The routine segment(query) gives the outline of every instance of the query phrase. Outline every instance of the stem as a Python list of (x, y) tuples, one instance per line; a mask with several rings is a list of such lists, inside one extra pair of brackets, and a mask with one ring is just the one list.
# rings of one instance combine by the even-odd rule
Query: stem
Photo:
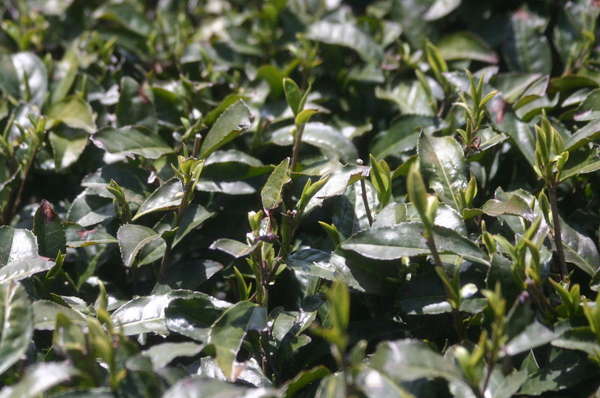
[(373, 217), (369, 206), (366, 188), (366, 185), (363, 177), (362, 176), (360, 181), (361, 185), (361, 191), (363, 203), (365, 208), (366, 214), (369, 224), (369, 226), (372, 226), (373, 222)]
[[(185, 211), (192, 200), (192, 196), (194, 191), (194, 185), (195, 181), (190, 177), (184, 188), (181, 202), (175, 214), (174, 226), (178, 226)], [(172, 249), (174, 238), (174, 236), (166, 240), (166, 247), (161, 262), (158, 277), (159, 281), (164, 281)], [(199, 133), (195, 135), (194, 144), (192, 155), (193, 157), (197, 157), (200, 150), (203, 137)]]
[[(431, 252), (432, 256), (434, 260), (435, 266), (437, 272), (445, 273), (441, 259), (435, 243), (432, 233), (426, 238), (427, 245)], [(457, 308), (453, 308), (452, 313), (453, 321), (455, 330), (460, 341), (464, 340), (464, 329), (463, 327), (460, 313)], [(442, 281), (448, 299), (452, 298), (452, 293), (447, 285)]]
[(554, 234), (554, 241), (556, 248), (557, 257), (558, 257), (560, 275), (562, 280), (566, 280), (568, 277), (568, 270), (566, 265), (562, 241), (560, 218), (559, 215), (557, 202), (556, 183), (552, 183), (549, 187), (549, 197), (551, 208)]
[(298, 161), (299, 155), (300, 147), (305, 126), (305, 124), (301, 124), (301, 125), (297, 127), (297, 129), (296, 133), (294, 137), (294, 141), (290, 169), (293, 172), (295, 169)]
[(38, 151), (44, 140), (40, 139), (39, 143), (35, 146), (30, 159), (28, 161), (23, 173), (17, 192), (12, 197), (12, 206), (7, 205), (3, 219), (4, 223), (9, 224), (12, 219), (17, 212), (19, 207), (22, 200), (22, 196), (25, 186), (28, 177)]
[(486, 374), (483, 385), (482, 386), (480, 391), (478, 391), (478, 397), (484, 398), (485, 396), (485, 392), (489, 383), (495, 364), (496, 359), (495, 356), (495, 352), (490, 359), (488, 361), (486, 367)]

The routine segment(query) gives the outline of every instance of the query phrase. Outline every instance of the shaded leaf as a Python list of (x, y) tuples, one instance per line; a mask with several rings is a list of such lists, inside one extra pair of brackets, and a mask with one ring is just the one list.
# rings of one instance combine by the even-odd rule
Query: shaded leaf
[(339, 23), (324, 21), (319, 21), (309, 26), (309, 28), (306, 34), (307, 38), (329, 44), (346, 47), (355, 50), (366, 62), (380, 62), (383, 57), (383, 51), (379, 45), (373, 41), (373, 39), (356, 27), (356, 25), (348, 23)]
[[(131, 224), (125, 224), (120, 227), (117, 233), (117, 237), (121, 253), (121, 257), (124, 265), (131, 268), (136, 262), (141, 265), (151, 262), (159, 258), (165, 250), (166, 244), (161, 235), (150, 228), (141, 225)], [(158, 251), (159, 255), (156, 254)]]
[(174, 150), (157, 135), (146, 131), (142, 128), (133, 126), (134, 127), (113, 128), (109, 127), (102, 129), (92, 136), (92, 141), (99, 147), (112, 154), (119, 155), (124, 155), (135, 154), (150, 159), (156, 159), (166, 154), (170, 153)]
[(200, 152), (200, 157), (205, 158), (213, 152), (232, 140), (241, 133), (250, 128), (253, 118), (246, 104), (241, 99), (230, 106), (220, 115), (212, 126), (204, 140)]

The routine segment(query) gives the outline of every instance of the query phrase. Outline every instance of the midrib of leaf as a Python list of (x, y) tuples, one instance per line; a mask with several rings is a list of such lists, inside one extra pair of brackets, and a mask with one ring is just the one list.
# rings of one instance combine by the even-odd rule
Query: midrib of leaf
[[(440, 160), (435, 151), (431, 151), (433, 152), (436, 163), (441, 171), (442, 174), (445, 182), (448, 187), (452, 197), (456, 209), (459, 210), (460, 206), (453, 189), (448, 176), (446, 173), (444, 168)], [(433, 150), (433, 145), (432, 148)]]
[[(593, 276), (596, 272), (594, 269), (592, 264), (591, 264), (575, 250), (569, 246), (564, 242), (563, 243), (563, 247), (572, 254), (583, 262), (586, 266), (584, 271), (588, 273), (589, 275)], [(577, 265), (579, 264), (574, 264)]]

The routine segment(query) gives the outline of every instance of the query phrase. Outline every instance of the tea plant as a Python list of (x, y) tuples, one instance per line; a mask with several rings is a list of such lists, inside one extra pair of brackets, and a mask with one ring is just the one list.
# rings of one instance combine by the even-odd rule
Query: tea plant
[(600, 211), (600, 58), (597, 23), (600, 7), (596, 0), (551, 1), (391, 0), (186, 0), (7, 0), (0, 5), (0, 397), (367, 397), (484, 397), (600, 397)]

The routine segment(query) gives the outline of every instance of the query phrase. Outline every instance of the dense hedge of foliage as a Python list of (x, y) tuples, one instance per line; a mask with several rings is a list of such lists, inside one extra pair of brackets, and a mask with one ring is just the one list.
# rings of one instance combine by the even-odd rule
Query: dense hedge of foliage
[(442, 397), (446, 398), (600, 397), (600, 257), (598, 249), (600, 214), (600, 55), (597, 24), (600, 8), (598, 0), (347, 0), (3, 0), (0, 15), (0, 397), (366, 397)]

